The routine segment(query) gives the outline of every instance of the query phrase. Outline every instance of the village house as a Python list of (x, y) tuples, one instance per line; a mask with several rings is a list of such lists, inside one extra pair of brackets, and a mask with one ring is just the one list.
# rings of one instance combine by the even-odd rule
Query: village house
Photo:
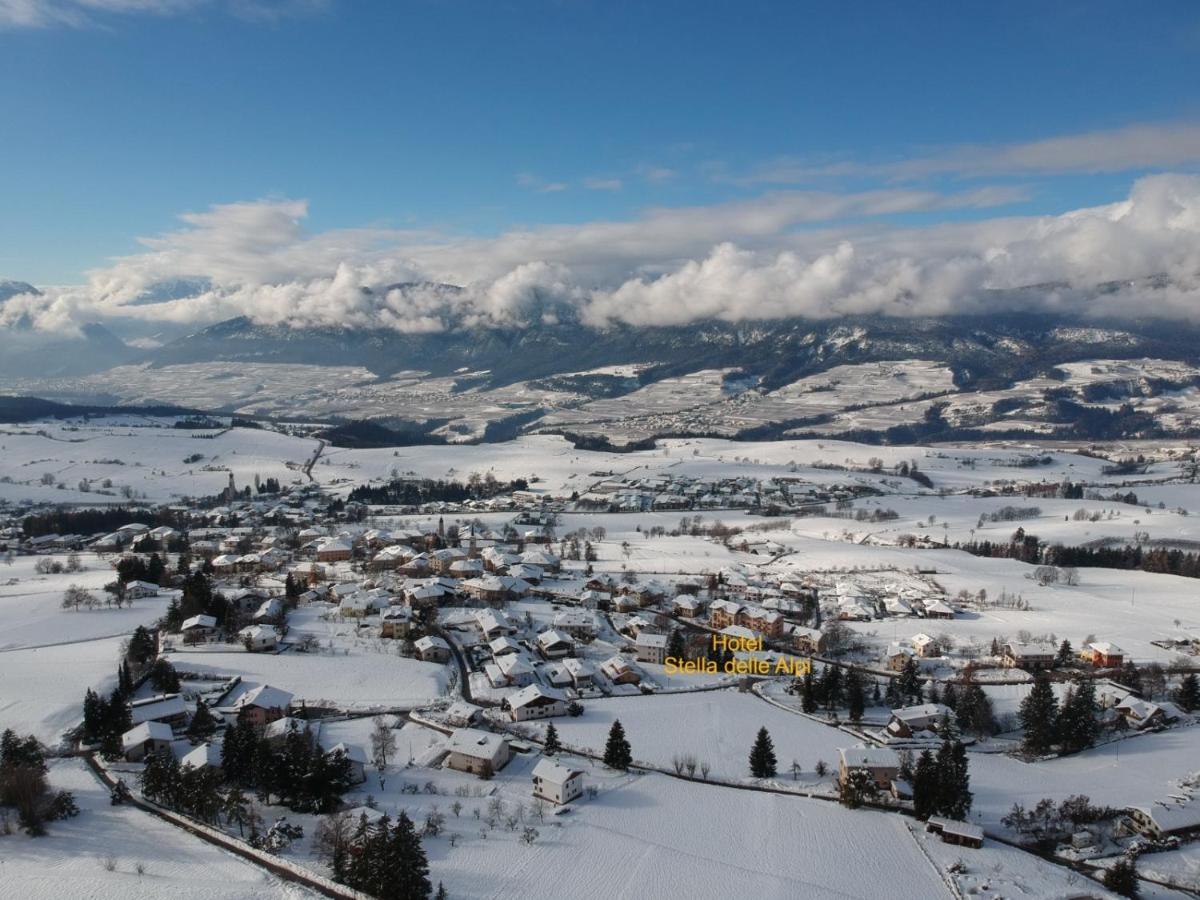
[(553, 628), (563, 632), (578, 640), (591, 640), (597, 632), (597, 625), (596, 614), (588, 610), (565, 610), (557, 613), (553, 620)]
[(557, 805), (563, 805), (583, 795), (583, 770), (567, 768), (547, 758), (541, 758), (534, 768), (532, 774), (534, 796)]
[(666, 655), (667, 641), (667, 635), (655, 634), (643, 631), (638, 636), (635, 641), (635, 657), (640, 662), (663, 664)]
[(504, 602), (526, 596), (531, 589), (531, 585), (523, 579), (509, 575), (486, 575), (479, 577), (471, 578), (462, 582), (461, 589), (470, 596), (485, 602)]
[(921, 732), (936, 732), (944, 716), (953, 716), (953, 711), (948, 707), (939, 703), (927, 703), (919, 705), (891, 710), (887, 731), (890, 736), (900, 738), (910, 738)]
[(915, 657), (915, 651), (911, 648), (902, 644), (893, 643), (889, 648), (886, 656), (887, 664), (887, 668), (891, 671), (899, 672), (903, 670), (907, 664), (909, 660)]
[(160, 590), (158, 585), (142, 581), (130, 581), (124, 585), (124, 595), (126, 600), (135, 599), (140, 599), (150, 597), (157, 596)]
[(206, 742), (197, 746), (182, 757), (180, 764), (182, 768), (201, 769), (210, 769), (219, 773), (222, 768), (222, 745), (214, 742)]
[(589, 662), (575, 658), (564, 659), (563, 665), (573, 686), (578, 690), (593, 686), (596, 671)]
[(147, 722), (161, 722), (173, 727), (185, 725), (188, 719), (188, 709), (179, 694), (165, 694), (134, 701), (130, 705), (130, 720), (134, 726)]
[(476, 614), (476, 623), (486, 640), (491, 640), (497, 637), (514, 634), (517, 630), (503, 612), (487, 609)]
[(184, 620), (179, 628), (185, 644), (201, 643), (208, 642), (216, 639), (218, 632), (216, 617), (207, 615), (196, 615)]
[(1018, 668), (1028, 671), (1052, 668), (1058, 650), (1053, 645), (1034, 643), (1006, 643), (1002, 649), (1002, 660), (1005, 666), (1012, 668)]
[(926, 824), (926, 832), (938, 834), (944, 843), (960, 846), (964, 846), (979, 849), (984, 843), (984, 833), (982, 828), (976, 825), (957, 820), (940, 817), (930, 817)]
[(839, 748), (839, 782), (844, 785), (852, 771), (865, 771), (879, 789), (889, 789), (893, 781), (897, 778), (899, 770), (899, 759), (895, 751), (886, 748), (865, 747)]
[(449, 661), (451, 654), (451, 649), (448, 643), (440, 637), (435, 635), (427, 635), (417, 640), (414, 645), (418, 656), (421, 660), (426, 662), (443, 663)]
[(274, 627), (267, 625), (253, 625), (242, 629), (238, 633), (239, 637), (246, 649), (252, 652), (266, 651), (275, 649), (278, 642), (278, 633)]
[(535, 684), (531, 684), (504, 699), (503, 706), (510, 711), (513, 721), (525, 721), (531, 719), (566, 715), (568, 705), (565, 697), (561, 692)]
[(524, 652), (522, 645), (511, 637), (505, 635), (488, 642), (488, 646), (494, 658), (507, 654), (518, 653)]
[(508, 685), (516, 687), (523, 687), (534, 683), (537, 679), (537, 674), (528, 661), (520, 654), (506, 654), (495, 659), (495, 664), (499, 669)]
[(238, 717), (248, 720), (252, 725), (263, 726), (286, 715), (293, 699), (293, 695), (287, 691), (264, 684), (256, 687), (239, 696), (232, 706)]
[(809, 655), (818, 655), (827, 651), (828, 639), (826, 634), (819, 630), (795, 626), (792, 630), (792, 641), (794, 649), (801, 653)]
[(702, 609), (702, 602), (696, 597), (688, 595), (680, 595), (674, 599), (672, 608), (675, 615), (682, 618), (698, 618)]
[(1121, 716), (1127, 725), (1138, 730), (1143, 730), (1160, 726), (1166, 723), (1166, 716), (1163, 708), (1153, 703), (1137, 698), (1131, 694), (1123, 698), (1114, 708), (1117, 714)]
[(1085, 645), (1080, 654), (1081, 659), (1089, 663), (1096, 668), (1114, 668), (1122, 666), (1124, 662), (1124, 654), (1121, 648), (1109, 642), (1093, 642)]
[(565, 633), (556, 629), (551, 629), (539, 634), (537, 640), (538, 648), (545, 659), (561, 659), (567, 657), (574, 651), (575, 643), (573, 639)]
[(446, 744), (448, 752), (444, 765), (454, 770), (481, 775), (490, 776), (503, 769), (511, 757), (511, 749), (507, 740), (496, 734), (472, 728), (460, 728), (451, 733)]
[(412, 622), (412, 613), (409, 608), (401, 606), (390, 606), (381, 612), (380, 619), (380, 638), (395, 639), (407, 638), (411, 632)]
[(924, 658), (940, 657), (941, 653), (941, 648), (939, 643), (936, 638), (924, 633), (918, 633), (911, 638), (910, 642), (917, 656)]
[(368, 760), (364, 751), (360, 746), (341, 742), (328, 750), (328, 756), (341, 752), (348, 761), (350, 770), (350, 781), (354, 784), (360, 784), (366, 781), (366, 768)]
[(600, 664), (600, 672), (614, 684), (639, 684), (641, 680), (641, 674), (633, 664), (626, 658), (618, 654), (611, 657)]
[(922, 602), (922, 614), (924, 618), (931, 619), (953, 619), (955, 615), (954, 609), (941, 600), (937, 599), (927, 599)]
[(163, 749), (169, 749), (174, 738), (173, 730), (168, 723), (157, 721), (145, 721), (122, 734), (122, 751), (126, 760), (132, 762), (140, 761)]
[(327, 563), (351, 560), (352, 554), (352, 546), (347, 542), (340, 539), (332, 539), (324, 542), (317, 547), (315, 557), (318, 562)]
[(764, 609), (758, 606), (746, 606), (737, 617), (737, 624), (744, 626), (769, 638), (776, 638), (781, 636), (783, 632), (784, 620), (780, 613)]
[(453, 727), (466, 727), (472, 724), (477, 718), (480, 712), (479, 706), (460, 700), (454, 702), (444, 711), (443, 718), (446, 724)]
[(729, 600), (717, 600), (709, 605), (709, 623), (715, 629), (722, 629), (739, 623), (738, 617), (742, 610), (741, 605)]
[(1177, 804), (1156, 804), (1152, 806), (1129, 807), (1125, 810), (1128, 821), (1134, 831), (1154, 840), (1161, 840), (1167, 837), (1185, 837), (1200, 833), (1200, 803), (1186, 802)]

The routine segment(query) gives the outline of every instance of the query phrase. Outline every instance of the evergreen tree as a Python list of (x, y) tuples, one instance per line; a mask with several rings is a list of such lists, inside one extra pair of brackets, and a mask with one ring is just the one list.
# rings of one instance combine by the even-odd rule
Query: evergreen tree
[(1093, 681), (1085, 680), (1069, 692), (1063, 702), (1058, 724), (1059, 738), (1063, 751), (1067, 753), (1080, 751), (1094, 745), (1099, 729)]
[(153, 659), (156, 651), (154, 639), (144, 626), (138, 626), (131, 637), (125, 656), (139, 671)]
[(149, 677), (154, 690), (159, 693), (178, 693), (180, 689), (180, 680), (174, 667), (167, 659), (159, 658), (153, 663)]
[(832, 665), (827, 665), (824, 670), (820, 690), (824, 705), (826, 709), (835, 709), (840, 706), (843, 698), (843, 687), (840, 667)]
[(934, 814), (936, 810), (938, 801), (938, 769), (932, 753), (927, 749), (920, 754), (915, 768), (912, 785), (914, 812), (920, 819), (925, 819)]
[(131, 697), (134, 691), (133, 681), (128, 662), (124, 660), (118, 665), (118, 689), (123, 697), (127, 699)]
[(681, 629), (676, 628), (672, 630), (667, 643), (665, 654), (668, 657), (672, 657), (677, 660), (683, 660), (686, 655), (686, 646), (684, 636)]
[(1124, 897), (1135, 898), (1139, 897), (1139, 883), (1135, 863), (1128, 858), (1119, 860), (1106, 870), (1103, 877), (1103, 886)]
[(960, 741), (946, 741), (940, 746), (935, 762), (937, 788), (936, 813), (955, 819), (964, 819), (971, 807), (973, 796), (969, 789), (968, 761), (965, 747)]
[(1197, 678), (1197, 674), (1193, 672), (1184, 676), (1178, 688), (1173, 695), (1175, 703), (1188, 713), (1193, 712), (1200, 708), (1200, 679)]
[(777, 763), (772, 741), (766, 727), (761, 727), (757, 735), (749, 757), (750, 772), (753, 777), (760, 778), (774, 778), (777, 771)]
[(611, 768), (624, 771), (628, 769), (632, 761), (631, 746), (626, 737), (624, 729), (619, 720), (614, 720), (607, 739), (603, 761), (605, 765)]
[(1074, 654), (1069, 640), (1064, 639), (1059, 646), (1054, 662), (1054, 667), (1066, 667), (1072, 662)]
[(921, 687), (916, 660), (910, 657), (906, 660), (897, 680), (897, 688), (902, 701), (906, 700), (919, 701), (921, 697)]
[(1057, 733), (1058, 707), (1048, 676), (1043, 672), (1037, 672), (1032, 688), (1020, 705), (1019, 717), (1024, 730), (1023, 749), (1028, 753), (1035, 755), (1043, 755), (1052, 749)]
[(1131, 660), (1125, 662), (1119, 674), (1114, 677), (1116, 681), (1135, 693), (1141, 696), (1143, 691), (1141, 672)]
[(803, 677), (801, 684), (801, 708), (804, 713), (813, 714), (816, 710), (817, 706), (815, 694), (814, 680), (810, 670)]
[(932, 704), (937, 704), (941, 702), (941, 700), (938, 689), (938, 685), (936, 681), (931, 679), (928, 684), (927, 697), (927, 701)]
[(205, 703), (201, 698), (198, 702), (197, 708), (190, 721), (186, 732), (189, 738), (206, 738), (210, 736), (216, 731), (218, 724)]
[(125, 699), (119, 688), (114, 688), (105, 707), (105, 716), (99, 737), (100, 753), (105, 760), (114, 761), (123, 756), (122, 735), (132, 727), (131, 715)]
[(88, 742), (97, 741), (102, 733), (103, 727), (108, 715), (105, 702), (90, 688), (86, 692), (83, 707), (83, 739)]
[(398, 864), (392, 871), (393, 882), (389, 891), (379, 895), (383, 900), (424, 900), (429, 897), (432, 887), (428, 876), (429, 872), (427, 858), (411, 821), (402, 810), (391, 835), (391, 843), (395, 849), (392, 855)]
[(865, 707), (865, 700), (862, 679), (857, 670), (850, 669), (845, 679), (845, 694), (849, 717), (852, 722), (859, 722), (862, 718)]
[(958, 693), (953, 683), (948, 683), (942, 695), (941, 703), (953, 710), (957, 710), (958, 700)]
[(543, 751), (547, 755), (554, 755), (561, 752), (562, 748), (557, 731), (552, 722), (547, 727), (545, 735)]

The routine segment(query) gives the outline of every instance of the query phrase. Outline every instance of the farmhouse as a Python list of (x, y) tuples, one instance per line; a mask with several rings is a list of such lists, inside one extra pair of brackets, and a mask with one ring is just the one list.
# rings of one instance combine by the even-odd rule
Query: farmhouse
[(238, 633), (239, 637), (249, 651), (253, 652), (271, 650), (277, 646), (278, 640), (278, 633), (274, 627), (267, 625), (253, 625), (242, 629)]
[(567, 714), (567, 705), (566, 698), (556, 690), (545, 688), (536, 684), (532, 684), (506, 698), (503, 705), (510, 711), (513, 721), (523, 721), (535, 718), (543, 718)]
[(901, 708), (892, 710), (887, 727), (889, 735), (901, 738), (909, 738), (921, 732), (936, 731), (944, 716), (953, 716), (953, 711), (948, 707), (939, 703), (929, 703), (921, 705)]
[(1056, 648), (1051, 645), (1034, 643), (1005, 643), (1002, 652), (1002, 659), (1005, 665), (1011, 668), (1020, 668), (1027, 671), (1049, 668), (1053, 665), (1056, 654)]
[(131, 581), (125, 584), (124, 592), (126, 599), (140, 599), (148, 597), (157, 596), (159, 592), (159, 586), (148, 582), (140, 581)]
[(852, 771), (865, 771), (878, 787), (886, 790), (897, 777), (899, 769), (899, 759), (895, 751), (885, 748), (863, 747), (839, 748), (839, 781), (844, 784)]
[(447, 742), (448, 753), (444, 765), (459, 771), (489, 776), (501, 770), (511, 758), (511, 749), (507, 740), (498, 735), (472, 728), (460, 728), (451, 733)]
[(122, 735), (122, 749), (126, 760), (133, 762), (139, 761), (163, 749), (169, 749), (174, 738), (172, 727), (164, 722), (154, 721), (145, 721), (131, 729)]
[(183, 621), (180, 628), (180, 632), (183, 636), (185, 643), (194, 643), (205, 642), (213, 640), (217, 633), (217, 621), (215, 617), (207, 615), (195, 615)]
[(954, 845), (971, 847), (976, 849), (982, 847), (984, 838), (983, 830), (978, 826), (961, 821), (939, 817), (930, 817), (926, 824), (926, 831), (940, 835), (943, 842)]
[(565, 804), (583, 794), (583, 771), (566, 767), (544, 757), (535, 766), (532, 773), (533, 779), (533, 795), (557, 805)]
[(177, 694), (166, 694), (135, 701), (130, 704), (131, 721), (135, 726), (147, 722), (159, 722), (174, 726), (182, 726), (187, 722), (188, 710), (182, 698)]
[(233, 706), (239, 717), (247, 719), (252, 725), (261, 726), (274, 721), (286, 715), (293, 698), (292, 693), (263, 684), (256, 687), (238, 697)]
[(1200, 832), (1200, 803), (1184, 803), (1182, 804), (1156, 804), (1152, 806), (1129, 807), (1125, 812), (1134, 830), (1156, 841), (1171, 836), (1185, 836)]
[(1121, 648), (1109, 642), (1095, 642), (1086, 644), (1080, 654), (1080, 658), (1097, 668), (1111, 668), (1123, 666), (1124, 661), (1124, 653)]
[(451, 654), (450, 646), (445, 640), (438, 636), (423, 636), (415, 642), (416, 653), (422, 661), (439, 663), (448, 661)]
[(937, 657), (941, 655), (940, 645), (936, 639), (925, 633), (920, 633), (911, 637), (910, 642), (917, 655), (923, 658)]
[(480, 611), (476, 616), (476, 622), (483, 635), (488, 641), (504, 635), (513, 635), (517, 629), (511, 624), (506, 615), (502, 612), (488, 609)]

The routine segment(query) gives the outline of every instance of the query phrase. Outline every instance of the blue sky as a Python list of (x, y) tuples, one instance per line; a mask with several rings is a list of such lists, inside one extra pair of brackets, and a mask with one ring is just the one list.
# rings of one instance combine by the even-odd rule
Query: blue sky
[[(945, 154), (962, 144), (1007, 145), (1133, 126), (1200, 122), (1200, 8), (1193, 3), (769, 3), (414, 0), (244, 4), (229, 0), (145, 0), (131, 12), (128, 0), (0, 0), (0, 122), (0, 275), (41, 282), (79, 281), (83, 271), (138, 249), (135, 238), (177, 228), (177, 214), (230, 202), (280, 197), (308, 200), (308, 230), (380, 226), (488, 236), (517, 227), (630, 218), (647, 208), (721, 203), (781, 188), (842, 192), (893, 185), (898, 175), (870, 166)], [(1115, 171), (961, 171), (899, 176), (907, 186), (947, 191), (985, 184), (1020, 187), (1023, 198), (1003, 212), (1049, 213), (1123, 198), (1136, 175), (1163, 167), (1153, 153), (1107, 166)], [(996, 214), (994, 210), (971, 209), (940, 214), (939, 219)], [(1172, 159), (1170, 169), (1190, 170), (1192, 163)]]

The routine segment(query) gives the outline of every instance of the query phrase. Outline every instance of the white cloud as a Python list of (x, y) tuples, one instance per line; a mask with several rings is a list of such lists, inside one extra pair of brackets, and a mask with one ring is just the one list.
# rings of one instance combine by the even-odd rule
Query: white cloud
[(568, 188), (568, 184), (560, 181), (550, 181), (529, 173), (521, 173), (517, 175), (517, 182), (519, 186), (541, 193), (550, 193), (563, 191)]
[[(510, 326), (575, 317), (587, 323), (678, 324), (706, 319), (737, 321), (797, 316), (828, 317), (849, 314), (929, 315), (1023, 309), (1200, 319), (1200, 176), (1158, 175), (1137, 180), (1124, 202), (1051, 216), (994, 218), (914, 228), (889, 223), (892, 214), (991, 207), (1021, 194), (991, 187), (951, 194), (897, 188), (848, 194), (790, 191), (711, 206), (653, 209), (630, 221), (604, 221), (516, 230), (491, 238), (463, 238), (392, 229), (349, 229), (310, 234), (303, 227), (308, 207), (300, 200), (274, 200), (229, 204), (182, 216), (183, 228), (143, 241), (146, 249), (89, 274), (88, 284), (14, 298), (0, 308), (0, 325), (32, 320), (37, 328), (66, 331), (88, 321), (136, 320), (204, 324), (241, 314), (272, 324), (381, 327), (421, 333), (465, 326)], [(149, 302), (146, 290), (166, 280), (205, 277), (211, 287), (188, 299)], [(1052, 283), (1063, 287), (998, 295), (996, 290)], [(1130, 281), (1126, 288), (1095, 296), (1095, 284)], [(1169, 286), (1155, 289), (1139, 278), (1167, 274)]]
[(986, 145), (963, 145), (900, 160), (870, 163), (858, 161), (816, 161), (793, 158), (778, 159), (741, 176), (717, 175), (718, 179), (745, 184), (801, 184), (834, 177), (862, 177), (904, 180), (941, 176), (981, 177), (1111, 173), (1147, 169), (1168, 169), (1200, 163), (1200, 124), (1185, 122), (1154, 124), (1135, 124), (1121, 128), (1068, 135), (1021, 143)]
[(613, 191), (620, 190), (623, 186), (623, 181), (619, 178), (590, 177), (585, 179), (583, 183), (585, 187), (591, 190)]
[(290, 16), (306, 14), (326, 9), (332, 0), (0, 0), (0, 28), (30, 28), (59, 26), (82, 27), (95, 24), (113, 16), (146, 15), (170, 16), (208, 7), (221, 9), (245, 19), (273, 21)]

